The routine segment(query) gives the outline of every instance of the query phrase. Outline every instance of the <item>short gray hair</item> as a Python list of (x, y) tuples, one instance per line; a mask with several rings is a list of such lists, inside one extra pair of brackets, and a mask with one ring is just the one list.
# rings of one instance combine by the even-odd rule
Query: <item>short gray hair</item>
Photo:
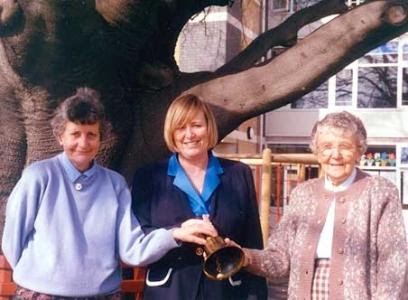
[(58, 138), (64, 131), (67, 122), (71, 122), (79, 124), (94, 124), (99, 122), (100, 128), (101, 140), (110, 135), (111, 127), (110, 123), (105, 119), (105, 111), (103, 105), (100, 101), (100, 95), (96, 90), (86, 87), (82, 87), (77, 89), (76, 93), (74, 95), (67, 98), (58, 106), (51, 121), (51, 125), (54, 136)]
[(365, 128), (361, 120), (357, 117), (350, 113), (345, 111), (327, 114), (322, 120), (316, 122), (312, 130), (310, 148), (315, 154), (317, 150), (317, 138), (320, 133), (325, 129), (329, 128), (334, 129), (338, 129), (343, 131), (350, 132), (357, 138), (358, 144), (359, 149), (361, 154), (364, 154), (367, 148), (367, 133)]

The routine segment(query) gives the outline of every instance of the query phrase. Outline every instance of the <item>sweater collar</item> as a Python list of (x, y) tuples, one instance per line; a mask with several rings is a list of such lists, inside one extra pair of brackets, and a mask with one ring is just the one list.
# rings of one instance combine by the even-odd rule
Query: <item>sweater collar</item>
[(84, 172), (81, 172), (77, 169), (75, 167), (72, 163), (67, 156), (65, 152), (62, 152), (62, 153), (58, 155), (58, 158), (61, 163), (63, 167), (63, 168), (67, 174), (70, 181), (73, 182), (77, 181), (80, 177), (85, 178), (90, 177), (95, 173), (97, 164), (94, 160), (92, 163), (92, 167)]
[(327, 176), (325, 176), (325, 188), (330, 191), (337, 192), (343, 191), (350, 187), (353, 182), (354, 182), (357, 172), (355, 167), (352, 172), (348, 178), (338, 186), (333, 185), (333, 184)]
[(325, 186), (325, 179), (323, 178), (319, 178), (318, 181), (317, 185), (314, 186), (318, 189), (314, 191), (319, 195), (320, 195), (325, 198), (330, 199), (334, 192), (338, 197), (343, 197), (348, 194), (352, 194), (356, 193), (359, 194), (365, 187), (368, 183), (367, 179), (371, 177), (370, 175), (364, 172), (357, 168), (356, 169), (356, 174), (353, 181), (352, 181), (350, 185), (347, 189), (340, 191), (331, 191), (326, 189)]

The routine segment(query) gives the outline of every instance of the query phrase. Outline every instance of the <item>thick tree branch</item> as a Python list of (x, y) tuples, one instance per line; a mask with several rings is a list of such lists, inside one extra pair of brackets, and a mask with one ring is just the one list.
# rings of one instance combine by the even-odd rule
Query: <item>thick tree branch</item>
[(216, 72), (217, 75), (224, 75), (238, 72), (250, 68), (265, 55), (267, 51), (275, 46), (293, 46), (297, 41), (297, 35), (299, 30), (306, 25), (321, 19), (326, 16), (343, 13), (348, 10), (344, 0), (323, 0), (314, 5), (298, 11), (293, 14), (278, 26), (265, 32), (259, 36), (245, 49), (230, 61), (221, 67)]
[(368, 3), (339, 16), (313, 33), (266, 65), (252, 68), (243, 72), (218, 78), (194, 87), (188, 91), (201, 95), (208, 102), (213, 104), (218, 116), (220, 127), (222, 131), (221, 136), (232, 130), (244, 120), (268, 111), (275, 109), (299, 98), (313, 89), (356, 59), (384, 42), (400, 35), (408, 30), (407, 12), (407, 2), (387, 0), (389, 1), (376, 1)]

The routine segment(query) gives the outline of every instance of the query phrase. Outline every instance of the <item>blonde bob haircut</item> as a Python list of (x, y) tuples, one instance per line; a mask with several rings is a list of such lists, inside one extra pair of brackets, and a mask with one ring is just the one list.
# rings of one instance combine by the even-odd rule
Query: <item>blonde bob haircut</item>
[(179, 97), (174, 100), (169, 107), (165, 118), (164, 129), (164, 137), (166, 144), (170, 151), (177, 152), (177, 148), (174, 139), (174, 133), (177, 129), (182, 127), (193, 119), (199, 113), (203, 111), (207, 125), (208, 143), (208, 149), (214, 148), (218, 142), (218, 133), (215, 118), (213, 114), (206, 103), (202, 101), (199, 97), (193, 94), (187, 94)]

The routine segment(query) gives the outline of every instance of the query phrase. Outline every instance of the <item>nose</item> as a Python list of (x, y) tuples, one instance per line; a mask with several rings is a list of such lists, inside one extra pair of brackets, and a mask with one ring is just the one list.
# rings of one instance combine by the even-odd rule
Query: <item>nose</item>
[(89, 142), (89, 141), (86, 135), (83, 136), (82, 135), (78, 141), (78, 145), (82, 148), (86, 148), (88, 146)]
[(194, 137), (195, 134), (193, 128), (191, 126), (187, 126), (186, 129), (186, 136), (192, 138), (190, 137)]
[(331, 149), (331, 155), (334, 159), (335, 158), (341, 157), (341, 150), (340, 152), (339, 148), (335, 147)]

